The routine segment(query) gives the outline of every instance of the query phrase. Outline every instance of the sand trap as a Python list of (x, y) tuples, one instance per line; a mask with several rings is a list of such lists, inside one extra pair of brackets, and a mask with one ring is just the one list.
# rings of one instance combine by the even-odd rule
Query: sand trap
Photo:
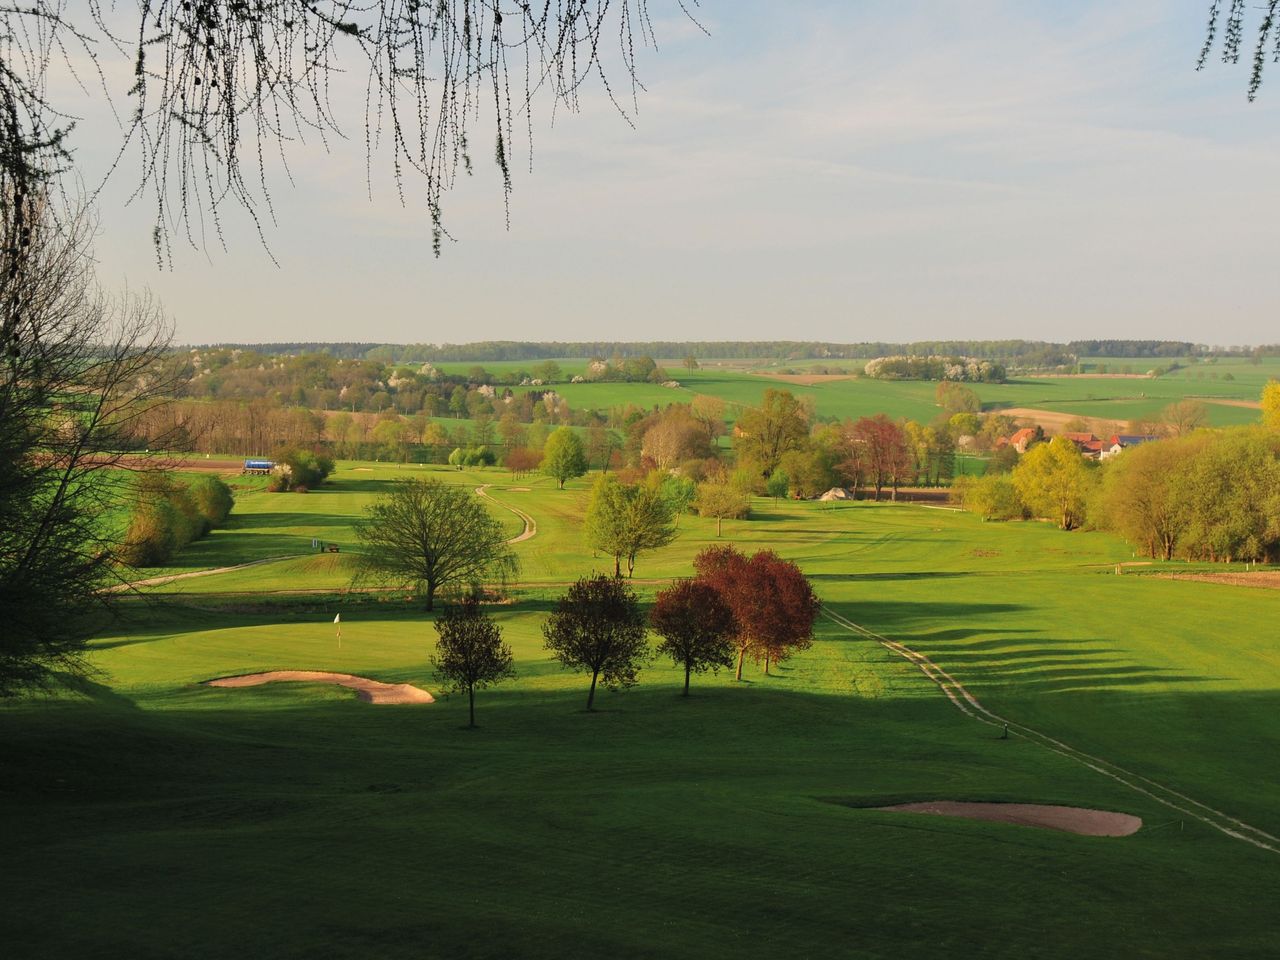
[(507, 487), (506, 490), (510, 492), (532, 492), (532, 488), (528, 487)]
[(220, 678), (204, 682), (210, 686), (235, 688), (253, 686), (280, 681), (289, 681), (336, 684), (354, 690), (363, 701), (376, 704), (433, 703), (434, 699), (429, 692), (409, 684), (390, 684), (348, 674), (314, 671), (272, 671), (268, 672)]
[(873, 808), (888, 811), (949, 816), (1051, 829), (1089, 836), (1126, 836), (1135, 833), (1143, 824), (1139, 817), (1121, 813), (1063, 806), (1012, 803), (943, 801), (925, 801)]
[(373, 468), (361, 467), (352, 468), (353, 472), (373, 472)]

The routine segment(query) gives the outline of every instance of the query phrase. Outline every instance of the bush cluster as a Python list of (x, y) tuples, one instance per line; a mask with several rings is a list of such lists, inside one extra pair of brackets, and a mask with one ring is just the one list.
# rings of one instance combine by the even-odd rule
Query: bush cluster
[(136, 504), (123, 542), (117, 552), (119, 561), (134, 567), (158, 566), (167, 562), (178, 550), (225, 522), (235, 502), (228, 485), (214, 476), (201, 476), (186, 484), (164, 473), (141, 475), (135, 482)]

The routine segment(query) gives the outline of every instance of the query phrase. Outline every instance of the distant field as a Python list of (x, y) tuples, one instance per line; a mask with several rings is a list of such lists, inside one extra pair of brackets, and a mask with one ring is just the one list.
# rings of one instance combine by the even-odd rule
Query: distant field
[[(1210, 424), (1218, 426), (1257, 422), (1258, 412), (1235, 403), (1255, 403), (1268, 379), (1280, 377), (1280, 360), (1269, 359), (1261, 365), (1225, 360), (1212, 364), (1195, 364), (1191, 369), (1160, 378), (1099, 378), (1095, 377), (1021, 378), (1002, 384), (973, 384), (986, 409), (1032, 408), (1121, 421), (1154, 416), (1172, 402), (1189, 397), (1205, 400)], [(929, 422), (939, 413), (934, 400), (937, 383), (918, 381), (882, 381), (865, 378), (829, 380), (810, 384), (790, 382), (737, 367), (719, 366), (708, 360), (699, 370), (667, 369), (682, 386), (675, 390), (647, 383), (603, 383), (557, 384), (552, 386), (573, 408), (606, 410), (631, 404), (646, 408), (687, 401), (699, 393), (724, 399), (727, 419), (734, 422), (743, 408), (759, 404), (765, 389), (785, 389), (796, 395), (813, 397), (816, 413), (825, 418), (845, 419), (878, 414)], [(1236, 379), (1228, 381), (1220, 378), (1229, 372)], [(803, 363), (788, 364), (793, 369), (803, 369)]]

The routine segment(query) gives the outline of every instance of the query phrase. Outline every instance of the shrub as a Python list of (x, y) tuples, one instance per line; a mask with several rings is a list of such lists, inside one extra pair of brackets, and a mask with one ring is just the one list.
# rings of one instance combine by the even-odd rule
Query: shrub
[(206, 521), (207, 529), (219, 527), (225, 523), (234, 505), (234, 498), (228, 485), (219, 478), (206, 475), (197, 478), (188, 485), (187, 489), (197, 508)]
[(310, 488), (320, 485), (333, 470), (333, 461), (328, 456), (300, 448), (285, 448), (276, 453), (275, 459), (278, 465), (277, 473), (273, 475), (273, 481), (278, 477), (282, 479), (279, 483), (273, 482), (268, 485), (268, 490), (272, 492), (280, 492), (303, 487)]

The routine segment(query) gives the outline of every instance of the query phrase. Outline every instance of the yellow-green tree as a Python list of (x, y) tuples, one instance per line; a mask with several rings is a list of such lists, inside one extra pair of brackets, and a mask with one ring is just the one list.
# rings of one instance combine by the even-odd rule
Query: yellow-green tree
[(1074, 529), (1084, 524), (1087, 498), (1094, 480), (1091, 469), (1072, 442), (1056, 436), (1050, 443), (1036, 445), (1025, 454), (1012, 474), (1012, 480), (1020, 498), (1033, 515), (1053, 519), (1065, 530)]
[(1263, 424), (1273, 429), (1280, 429), (1280, 381), (1272, 380), (1267, 383), (1262, 392), (1261, 401)]

